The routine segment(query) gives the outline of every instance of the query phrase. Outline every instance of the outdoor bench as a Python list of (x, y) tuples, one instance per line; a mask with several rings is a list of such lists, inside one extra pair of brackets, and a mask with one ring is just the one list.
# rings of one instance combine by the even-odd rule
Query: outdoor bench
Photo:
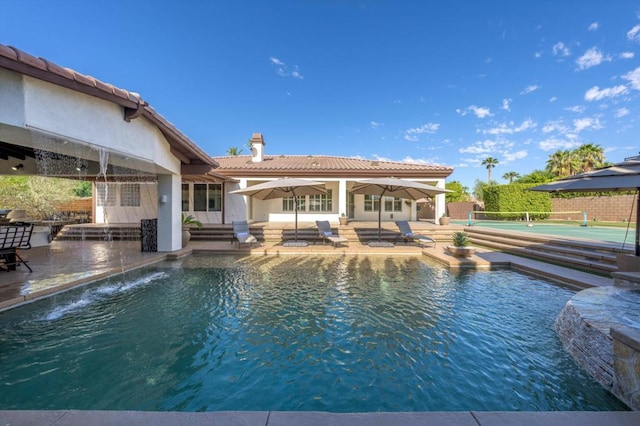
[(0, 260), (5, 262), (0, 267), (6, 267), (7, 271), (15, 270), (17, 265), (23, 264), (31, 273), (32, 271), (27, 262), (21, 258), (17, 252), (18, 249), (31, 249), (30, 240), (33, 229), (33, 224), (16, 224), (18, 225), (0, 226)]

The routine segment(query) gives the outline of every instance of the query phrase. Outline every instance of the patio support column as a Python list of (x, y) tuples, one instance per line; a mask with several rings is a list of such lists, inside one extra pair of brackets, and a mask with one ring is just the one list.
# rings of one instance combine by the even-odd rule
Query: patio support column
[(343, 213), (348, 216), (347, 201), (347, 190), (346, 179), (339, 179), (338, 202), (338, 213), (339, 217)]
[(158, 228), (157, 243), (159, 252), (169, 252), (179, 250), (182, 244), (181, 237), (181, 175), (158, 175)]

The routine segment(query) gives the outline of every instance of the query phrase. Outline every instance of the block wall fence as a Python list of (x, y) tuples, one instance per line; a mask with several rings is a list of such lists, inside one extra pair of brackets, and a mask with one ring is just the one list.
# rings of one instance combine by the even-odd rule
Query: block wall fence
[[(587, 211), (587, 219), (590, 223), (595, 220), (600, 221), (605, 221), (622, 222), (628, 219), (631, 223), (635, 223), (637, 214), (636, 207), (637, 203), (636, 196), (632, 195), (618, 195), (614, 196), (591, 197), (561, 198), (552, 198), (552, 212), (575, 211)], [(581, 219), (582, 216), (573, 219)]]

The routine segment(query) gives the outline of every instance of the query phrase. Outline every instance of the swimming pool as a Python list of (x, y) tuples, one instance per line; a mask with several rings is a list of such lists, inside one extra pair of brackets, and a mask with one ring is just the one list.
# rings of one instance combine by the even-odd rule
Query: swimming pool
[(553, 331), (554, 318), (574, 292), (539, 279), (509, 271), (451, 271), (415, 257), (349, 256), (272, 257), (192, 256), (181, 261), (158, 264), (0, 314), (0, 409), (85, 409), (201, 411), (230, 410), (315, 410), (339, 412), (389, 411), (538, 410), (625, 410), (620, 402), (579, 369), (560, 344)]

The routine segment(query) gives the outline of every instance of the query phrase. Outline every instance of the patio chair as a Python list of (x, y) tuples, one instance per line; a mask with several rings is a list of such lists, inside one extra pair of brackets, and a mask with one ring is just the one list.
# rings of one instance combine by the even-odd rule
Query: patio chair
[(241, 244), (248, 244), (252, 245), (259, 241), (250, 233), (249, 226), (247, 221), (233, 221), (232, 223), (234, 234), (234, 238), (236, 243), (239, 249)]
[(412, 231), (408, 221), (404, 220), (400, 220), (395, 222), (400, 230), (400, 234), (397, 235), (396, 240), (399, 238), (403, 238), (404, 242), (412, 241), (422, 246), (433, 244), (434, 248), (437, 242), (432, 238)]
[(327, 240), (335, 247), (342, 243), (348, 244), (348, 239), (333, 233), (333, 232), (328, 221), (321, 221), (317, 220), (316, 224), (318, 228), (319, 235), (322, 239), (324, 245)]

